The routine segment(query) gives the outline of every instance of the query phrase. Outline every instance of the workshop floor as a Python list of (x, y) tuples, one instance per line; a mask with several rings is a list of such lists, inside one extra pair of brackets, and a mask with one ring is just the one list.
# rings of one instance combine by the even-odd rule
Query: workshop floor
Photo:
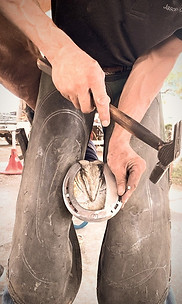
[[(100, 223), (90, 223), (82, 229), (77, 230), (77, 233), (80, 244), (82, 254), (83, 272), (82, 283), (78, 294), (73, 304), (97, 304), (96, 293), (96, 283), (98, 258), (101, 244), (106, 223), (102, 222)], [(14, 223), (16, 200), (21, 179), (21, 176), (17, 175), (4, 175), (0, 174), (0, 264), (3, 265), (6, 272), (7, 266), (7, 261), (11, 245), (12, 232)], [(181, 286), (182, 278), (182, 231), (182, 187), (172, 186), (170, 192), (170, 202), (172, 222), (172, 285), (176, 298), (177, 304), (182, 304), (182, 290)], [(0, 172), (4, 169), (7, 164), (10, 155), (11, 147), (6, 144), (4, 140), (0, 139)], [(0, 295), (2, 294), (4, 287), (6, 284), (6, 277), (5, 272), (0, 279)], [(0, 304), (1, 302), (1, 296), (0, 297)]]

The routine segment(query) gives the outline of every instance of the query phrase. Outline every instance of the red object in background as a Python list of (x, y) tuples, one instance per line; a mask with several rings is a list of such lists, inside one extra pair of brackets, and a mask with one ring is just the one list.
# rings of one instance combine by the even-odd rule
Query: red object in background
[(23, 167), (20, 160), (19, 159), (17, 154), (17, 150), (15, 149), (11, 149), (11, 153), (8, 164), (5, 170), (5, 171), (0, 172), (1, 174), (14, 175), (18, 175), (22, 174)]

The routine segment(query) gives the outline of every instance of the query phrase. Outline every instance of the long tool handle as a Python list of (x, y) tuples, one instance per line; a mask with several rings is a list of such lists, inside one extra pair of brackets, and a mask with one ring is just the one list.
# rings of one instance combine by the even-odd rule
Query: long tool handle
[[(124, 113), (111, 104), (110, 105), (110, 113), (113, 120), (129, 132), (150, 146), (157, 150), (159, 150), (160, 147), (164, 145), (164, 142), (158, 137), (149, 130), (129, 116)], [(40, 69), (46, 73), (51, 76), (52, 74), (52, 68), (50, 64), (43, 58), (39, 58), (37, 61), (37, 64), (39, 68)]]
[(135, 120), (126, 114), (121, 111), (117, 108), (111, 104), (110, 105), (110, 112), (112, 119), (129, 132), (150, 146), (157, 150), (159, 150), (160, 147), (164, 145), (164, 143), (162, 140), (149, 130)]

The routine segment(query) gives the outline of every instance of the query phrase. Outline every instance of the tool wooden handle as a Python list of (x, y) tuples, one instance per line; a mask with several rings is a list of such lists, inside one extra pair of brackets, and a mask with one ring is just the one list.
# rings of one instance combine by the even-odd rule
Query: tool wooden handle
[(118, 109), (111, 104), (110, 105), (110, 112), (112, 119), (129, 132), (150, 146), (157, 150), (159, 150), (160, 147), (164, 145), (164, 142), (158, 137), (149, 130), (135, 120)]

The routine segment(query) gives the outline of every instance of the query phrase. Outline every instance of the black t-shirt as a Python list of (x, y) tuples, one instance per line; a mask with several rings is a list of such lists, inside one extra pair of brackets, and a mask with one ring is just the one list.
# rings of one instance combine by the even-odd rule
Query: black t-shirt
[(138, 57), (151, 48), (175, 33), (178, 38), (182, 39), (182, 0), (90, 0), (52, 0), (52, 17), (55, 24), (71, 37), (76, 44), (99, 62), (102, 67), (109, 67), (123, 65), (132, 65)]

